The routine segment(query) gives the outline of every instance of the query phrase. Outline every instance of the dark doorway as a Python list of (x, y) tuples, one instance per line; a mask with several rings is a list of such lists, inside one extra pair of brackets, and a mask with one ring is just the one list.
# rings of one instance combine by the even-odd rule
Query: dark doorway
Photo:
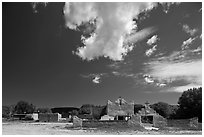
[(123, 116), (118, 116), (118, 120), (125, 120), (125, 117)]
[(153, 116), (141, 116), (141, 122), (144, 123), (153, 124)]

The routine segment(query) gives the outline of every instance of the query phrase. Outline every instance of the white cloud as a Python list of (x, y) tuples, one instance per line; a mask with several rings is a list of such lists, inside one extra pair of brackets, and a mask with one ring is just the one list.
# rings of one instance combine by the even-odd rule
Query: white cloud
[(150, 75), (143, 75), (144, 79), (147, 83), (154, 83), (154, 81), (151, 77)]
[[(128, 43), (134, 42), (142, 37), (146, 37), (143, 35), (151, 33), (152, 29), (147, 30), (140, 32), (136, 33), (137, 26), (133, 19), (138, 17), (139, 13), (147, 10), (151, 10), (158, 3), (136, 3), (138, 2), (132, 3), (98, 3), (100, 2), (94, 3), (82, 3), (76, 2), (78, 3), (66, 3), (64, 9), (65, 18), (66, 22), (66, 26), (71, 29), (75, 29), (83, 23), (89, 22), (95, 20), (96, 29), (89, 38), (82, 39), (82, 43), (84, 44), (84, 47), (79, 47), (75, 53), (83, 59), (92, 60), (101, 56), (107, 57), (113, 60), (123, 60), (123, 58), (127, 53), (133, 49), (133, 45)], [(131, 37), (129, 40), (125, 40), (130, 36)]]
[(95, 76), (92, 81), (94, 83), (99, 84), (100, 82), (100, 76)]
[(108, 76), (108, 74), (106, 73), (95, 73), (97, 74), (92, 73), (90, 74), (81, 74), (80, 76), (84, 78), (91, 79), (93, 83), (96, 83), (97, 84), (101, 82), (101, 78), (104, 77)]
[(155, 45), (150, 49), (146, 50), (146, 52), (145, 53), (147, 57), (148, 55), (148, 57), (152, 55), (156, 50), (157, 45)]
[(167, 85), (164, 83), (156, 83), (157, 86), (161, 87), (165, 87)]
[(163, 7), (163, 11), (166, 13), (168, 13), (170, 9), (171, 5), (175, 5), (176, 6), (180, 4), (180, 2), (165, 2), (161, 3)]
[(157, 35), (152, 36), (149, 40), (148, 38), (147, 44), (150, 45), (155, 44), (159, 39)]
[(46, 2), (32, 2), (31, 5), (33, 9), (34, 14), (35, 13), (38, 13), (37, 6), (40, 5), (44, 5), (42, 6), (46, 7), (48, 3)]
[(202, 47), (200, 46), (195, 49), (191, 51), (194, 53), (201, 54), (202, 50)]
[(189, 85), (175, 87), (169, 89), (168, 91), (173, 91), (178, 92), (187, 91), (189, 89), (194, 88), (198, 88), (203, 86), (199, 84), (187, 84)]
[(199, 30), (198, 29), (194, 29), (196, 28), (192, 29), (186, 24), (185, 24), (182, 26), (184, 31), (192, 36), (196, 34), (195, 33)]
[(147, 37), (157, 30), (157, 28), (155, 27), (147, 27), (149, 28), (145, 28), (135, 33), (130, 35), (125, 39), (124, 44), (130, 44), (138, 42), (141, 40), (145, 39)]
[[(171, 83), (172, 81), (179, 80), (184, 80), (191, 84), (186, 85), (182, 85), (182, 88), (189, 88), (190, 85), (197, 85), (197, 87), (202, 85), (202, 61), (200, 58), (199, 60), (195, 60), (182, 62), (178, 62), (160, 61), (156, 61), (149, 63), (148, 67), (148, 71), (151, 76), (155, 79), (162, 83), (163, 81)], [(183, 92), (182, 91), (184, 90), (178, 90), (181, 89), (178, 85), (178, 89), (176, 91), (176, 87), (174, 88), (176, 92), (177, 91)]]
[(192, 42), (197, 38), (190, 38), (188, 39), (182, 42), (184, 43), (181, 45), (182, 50), (183, 50), (188, 48), (191, 43), (192, 45)]

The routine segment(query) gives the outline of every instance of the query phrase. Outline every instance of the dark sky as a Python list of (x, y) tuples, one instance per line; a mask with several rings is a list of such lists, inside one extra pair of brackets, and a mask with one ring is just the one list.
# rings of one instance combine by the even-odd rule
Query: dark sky
[[(201, 62), (202, 49), (200, 49), (201, 45), (202, 14), (201, 7), (201, 3), (186, 3), (174, 4), (168, 7), (168, 12), (164, 12), (164, 7), (160, 4), (150, 11), (145, 14), (139, 14), (137, 21), (138, 31), (153, 26), (157, 28), (153, 33), (135, 44), (134, 49), (127, 54), (122, 61), (117, 61), (101, 56), (90, 61), (84, 59), (73, 53), (80, 46), (82, 46), (81, 35), (85, 35), (84, 32), (88, 32), (88, 27), (84, 25), (80, 30), (76, 31), (71, 29), (65, 25), (67, 21), (64, 16), (63, 11), (65, 3), (58, 3), (38, 4), (34, 10), (31, 3), (4, 3), (2, 5), (2, 94), (2, 99), (3, 105), (8, 105), (15, 104), (21, 100), (27, 101), (39, 107), (46, 107), (73, 106), (79, 107), (83, 104), (93, 104), (102, 105), (106, 104), (107, 100), (115, 100), (120, 96), (129, 101), (134, 100), (135, 103), (143, 103), (148, 100), (151, 104), (160, 101), (175, 104), (182, 93), (180, 90), (190, 86), (195, 87), (201, 86), (199, 73), (193, 74), (194, 67), (188, 71), (185, 66), (195, 66), (197, 69)], [(157, 34), (156, 48), (151, 55), (145, 55), (146, 51), (154, 46), (147, 44), (148, 39)], [(167, 68), (167, 74), (162, 68)], [(182, 49), (182, 45), (188, 48)], [(175, 74), (170, 70), (171, 66)], [(185, 73), (180, 72), (183, 68)]]

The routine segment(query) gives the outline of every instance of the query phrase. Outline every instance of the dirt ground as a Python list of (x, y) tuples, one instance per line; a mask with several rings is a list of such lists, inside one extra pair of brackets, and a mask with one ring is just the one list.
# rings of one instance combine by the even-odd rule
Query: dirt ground
[(114, 130), (106, 129), (86, 128), (72, 128), (72, 123), (50, 123), (32, 122), (3, 122), (2, 125), (2, 134), (5, 135), (118, 135), (116, 134), (125, 135), (138, 135), (147, 134), (151, 135), (160, 134), (172, 134), (176, 135), (180, 134), (187, 135), (192, 134), (199, 135), (203, 134), (201, 130), (182, 130), (170, 129), (154, 131), (152, 130), (150, 131), (146, 130), (142, 131), (132, 130), (120, 130), (112, 129)]

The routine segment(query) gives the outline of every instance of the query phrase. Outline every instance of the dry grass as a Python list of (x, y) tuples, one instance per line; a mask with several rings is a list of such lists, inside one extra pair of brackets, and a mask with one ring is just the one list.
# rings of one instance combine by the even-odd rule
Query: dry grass
[(150, 135), (171, 134), (179, 135), (183, 134), (185, 135), (194, 134), (198, 135), (202, 134), (202, 132), (201, 128), (196, 130), (192, 129), (181, 129), (172, 127), (168, 127), (161, 129), (157, 131), (150, 131), (136, 127), (132, 127), (132, 128), (124, 126), (103, 126), (92, 128), (74, 128), (72, 127), (72, 123), (51, 123), (31, 122), (18, 122), (20, 121), (14, 122), (15, 121), (11, 122), (3, 122), (2, 129), (2, 134), (5, 135), (114, 135), (118, 134), (123, 135), (150, 134)]

